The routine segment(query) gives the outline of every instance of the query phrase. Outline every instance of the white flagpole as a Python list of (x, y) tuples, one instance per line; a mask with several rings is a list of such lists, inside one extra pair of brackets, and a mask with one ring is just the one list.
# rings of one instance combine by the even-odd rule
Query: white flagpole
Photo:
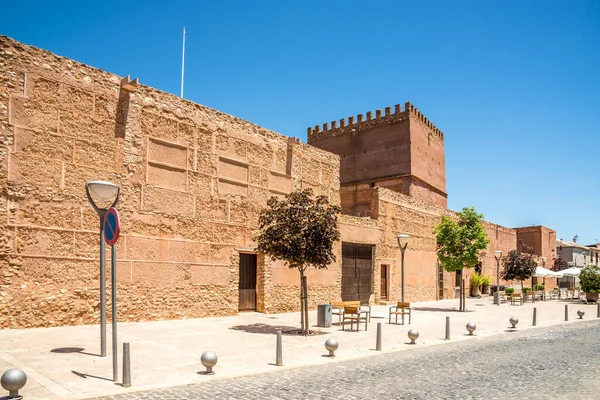
[(181, 82), (181, 93), (180, 97), (183, 98), (184, 88), (184, 70), (185, 50), (185, 41), (186, 31), (184, 26), (183, 31), (183, 42), (182, 59), (182, 63)]

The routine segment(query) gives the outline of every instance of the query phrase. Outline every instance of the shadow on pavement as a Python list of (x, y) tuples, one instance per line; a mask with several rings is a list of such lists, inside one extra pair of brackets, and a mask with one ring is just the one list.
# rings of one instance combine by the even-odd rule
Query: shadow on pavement
[(112, 379), (107, 378), (103, 377), (96, 376), (88, 374), (82, 373), (72, 370), (71, 372), (76, 375), (82, 378), (87, 379), (88, 377), (102, 380), (111, 381), (112, 383)]
[(56, 348), (49, 351), (55, 353), (63, 354), (74, 353), (78, 353), (80, 354), (93, 356), (100, 357), (100, 356), (101, 355), (92, 353), (84, 352), (85, 348), (75, 347), (64, 347), (60, 348)]
[[(260, 323), (248, 325), (239, 325), (231, 327), (230, 329), (235, 330), (251, 333), (268, 334), (275, 334), (279, 331), (281, 331), (282, 335), (295, 336), (302, 336), (302, 331), (297, 327), (264, 324)], [(311, 330), (309, 336), (313, 336), (326, 334), (328, 332), (323, 332)]]

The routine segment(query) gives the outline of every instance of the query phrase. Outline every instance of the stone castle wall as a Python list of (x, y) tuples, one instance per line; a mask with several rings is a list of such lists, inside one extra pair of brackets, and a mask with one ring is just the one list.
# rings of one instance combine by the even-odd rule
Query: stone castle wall
[[(85, 197), (84, 182), (91, 180), (108, 180), (121, 186), (121, 197), (117, 206), (122, 222), (122, 235), (117, 246), (119, 319), (130, 321), (228, 315), (238, 312), (238, 252), (253, 249), (259, 212), (270, 196), (281, 196), (293, 189), (309, 187), (339, 203), (339, 160), (335, 156), (232, 116), (141, 85), (131, 93), (121, 89), (120, 77), (0, 36), (0, 182), (3, 188), (0, 203), (0, 269), (0, 328), (95, 323), (99, 320), (98, 218)], [(297, 309), (297, 271), (276, 267), (259, 255), (257, 297), (258, 308), (268, 312)], [(310, 272), (321, 293), (312, 303), (320, 302), (326, 297), (339, 295), (336, 269)]]

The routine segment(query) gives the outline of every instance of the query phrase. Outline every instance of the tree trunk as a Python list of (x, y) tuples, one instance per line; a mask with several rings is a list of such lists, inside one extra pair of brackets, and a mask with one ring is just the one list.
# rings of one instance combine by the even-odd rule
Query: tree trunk
[(304, 272), (299, 266), (298, 269), (300, 273), (300, 305), (301, 327), (301, 331), (304, 336), (305, 332), (305, 317), (304, 308), (305, 304), (304, 299), (305, 299), (304, 284), (303, 286), (304, 278)]
[[(462, 311), (462, 276), (461, 279), (458, 283), (458, 311)], [(462, 274), (462, 270), (460, 270), (461, 275)]]
[(308, 310), (308, 294), (307, 281), (307, 277), (303, 275), (302, 280), (302, 281), (304, 289), (304, 311), (305, 315), (304, 318), (305, 326), (304, 335), (309, 335), (310, 331), (309, 327)]
[(304, 333), (304, 287), (302, 283), (303, 281), (303, 276), (301, 272), (300, 277), (300, 310), (301, 322), (300, 320), (301, 328), (301, 332)]

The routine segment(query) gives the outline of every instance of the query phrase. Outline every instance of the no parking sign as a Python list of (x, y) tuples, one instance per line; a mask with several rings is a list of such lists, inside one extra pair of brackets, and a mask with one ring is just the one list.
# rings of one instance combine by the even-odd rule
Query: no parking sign
[(105, 240), (108, 245), (115, 245), (118, 239), (120, 232), (120, 222), (118, 212), (113, 206), (107, 210), (105, 215), (103, 224), (104, 236)]

